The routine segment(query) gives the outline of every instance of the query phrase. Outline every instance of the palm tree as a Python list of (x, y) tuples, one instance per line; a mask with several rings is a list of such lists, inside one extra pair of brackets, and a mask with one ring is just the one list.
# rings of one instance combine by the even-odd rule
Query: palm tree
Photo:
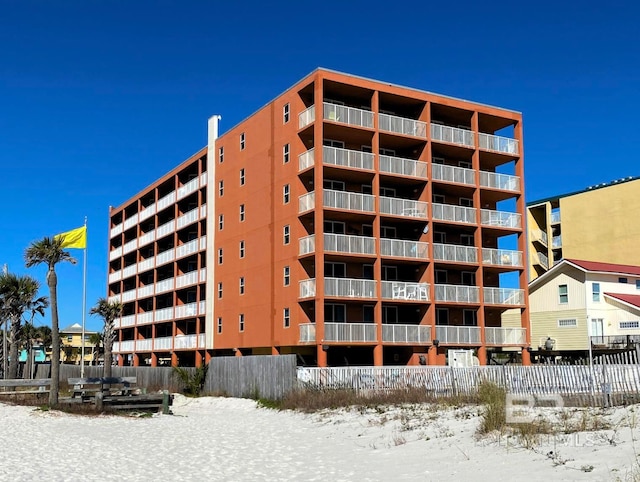
[(112, 353), (112, 347), (115, 336), (115, 330), (114, 321), (122, 315), (123, 309), (123, 304), (118, 301), (109, 301), (105, 298), (99, 298), (94, 307), (90, 309), (90, 314), (95, 314), (99, 316), (103, 319), (104, 325), (103, 333), (104, 361), (103, 377), (111, 377)]
[(97, 332), (90, 335), (89, 339), (89, 343), (93, 346), (93, 353), (92, 357), (94, 365), (97, 365), (97, 363), (99, 356), (100, 349), (103, 343), (103, 334), (98, 332)]
[(19, 359), (19, 349), (21, 341), (20, 335), (23, 321), (31, 322), (37, 313), (44, 316), (44, 309), (49, 305), (46, 297), (37, 297), (40, 285), (38, 281), (28, 275), (20, 276), (10, 273), (1, 273), (0, 278), (0, 311), (2, 311), (2, 317), (10, 323), (10, 329), (8, 334), (9, 348), (9, 359), (8, 378), (16, 378), (18, 373)]
[(53, 238), (45, 237), (41, 240), (33, 242), (25, 251), (25, 260), (27, 268), (42, 264), (46, 264), (48, 268), (46, 278), (50, 293), (51, 309), (52, 331), (51, 378), (52, 378), (49, 397), (49, 406), (55, 406), (58, 404), (60, 360), (60, 342), (58, 316), (57, 293), (57, 275), (55, 271), (55, 267), (58, 263), (66, 261), (75, 264), (76, 260), (66, 251), (61, 247), (65, 237), (59, 237)]

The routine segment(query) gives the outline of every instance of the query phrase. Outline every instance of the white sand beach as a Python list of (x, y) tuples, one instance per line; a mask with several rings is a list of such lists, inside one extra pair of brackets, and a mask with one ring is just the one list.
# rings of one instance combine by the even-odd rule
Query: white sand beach
[(253, 400), (210, 397), (191, 399), (176, 394), (173, 414), (141, 418), (117, 416), (80, 416), (0, 403), (0, 422), (3, 444), (3, 459), (0, 468), (0, 480), (14, 481), (113, 480), (185, 480), (248, 481), (276, 480), (387, 481), (505, 480), (521, 478), (531, 481), (568, 480), (639, 480), (640, 442), (640, 405), (603, 412), (611, 428), (595, 432), (580, 432), (564, 436), (547, 436), (532, 449), (512, 438), (491, 435), (477, 438), (479, 407), (438, 409), (425, 405), (402, 409), (344, 410), (305, 414), (259, 408)]

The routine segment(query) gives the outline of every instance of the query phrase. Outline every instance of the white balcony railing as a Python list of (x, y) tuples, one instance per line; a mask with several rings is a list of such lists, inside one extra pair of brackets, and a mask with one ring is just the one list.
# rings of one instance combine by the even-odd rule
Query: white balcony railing
[(427, 283), (404, 282), (398, 281), (382, 281), (382, 298), (389, 300), (412, 301), (429, 301), (429, 284)]
[(445, 244), (433, 244), (433, 254), (434, 260), (443, 261), (447, 261), (467, 263), (477, 263), (478, 256), (477, 255), (477, 248), (468, 246)]
[(181, 245), (176, 248), (176, 259), (178, 259), (192, 254), (198, 252), (199, 248), (199, 239), (194, 239)]
[(154, 319), (154, 313), (155, 312), (151, 311), (150, 312), (146, 312), (137, 314), (136, 317), (136, 324), (139, 325), (153, 323)]
[(550, 220), (552, 224), (560, 223), (561, 221), (561, 215), (560, 211), (552, 211), (550, 216)]
[(123, 231), (123, 224), (121, 223), (111, 228), (110, 233), (110, 238), (112, 238), (122, 233)]
[(487, 345), (495, 345), (499, 346), (510, 345), (522, 345), (526, 344), (526, 329), (522, 328), (487, 327), (485, 329), (485, 341)]
[(299, 298), (306, 298), (315, 297), (316, 293), (316, 281), (313, 277), (313, 279), (307, 279), (299, 281)]
[(173, 307), (169, 307), (167, 308), (157, 309), (154, 313), (154, 320), (155, 322), (171, 320), (173, 317), (174, 312), (174, 308)]
[(344, 278), (331, 278), (327, 277), (324, 282), (325, 296), (329, 297), (350, 298), (376, 298), (376, 280)]
[(110, 261), (122, 256), (122, 246), (116, 248), (111, 250), (109, 253), (109, 259)]
[(431, 136), (432, 140), (460, 145), (467, 147), (474, 147), (474, 131), (438, 124), (431, 124)]
[(538, 241), (542, 243), (545, 247), (548, 246), (548, 237), (547, 233), (541, 230), (537, 229), (531, 231), (531, 237), (533, 241)]
[(169, 278), (164, 280), (157, 282), (155, 286), (156, 286), (155, 293), (158, 294), (169, 291), (173, 290), (175, 285), (175, 281), (174, 278)]
[(199, 274), (199, 281), (201, 282), (205, 282), (206, 280), (206, 266), (205, 268), (201, 268)]
[(185, 318), (195, 316), (199, 314), (198, 312), (199, 310), (198, 303), (194, 302), (188, 304), (180, 305), (175, 307), (175, 318)]
[(200, 333), (202, 334), (197, 335), (198, 339), (198, 348), (206, 348), (206, 337), (205, 339), (206, 334), (204, 333)]
[(371, 237), (347, 235), (328, 233), (324, 233), (324, 252), (336, 252), (350, 254), (354, 254), (375, 255), (375, 238)]
[(419, 201), (397, 198), (386, 197), (380, 196), (380, 213), (383, 214), (415, 218), (427, 218), (427, 203)]
[(135, 315), (128, 315), (121, 318), (120, 326), (123, 327), (128, 327), (133, 326), (135, 325), (136, 317)]
[(122, 253), (123, 255), (133, 251), (136, 250), (137, 246), (137, 239), (134, 239), (124, 244), (122, 248)]
[(158, 337), (153, 340), (154, 350), (170, 350), (172, 349), (173, 341), (173, 337)]
[(498, 211), (495, 210), (481, 209), (481, 224), (484, 226), (495, 226), (507, 228), (521, 228), (522, 224), (521, 219), (521, 215), (517, 213)]
[(514, 192), (520, 192), (520, 178), (516, 176), (482, 171), (480, 171), (480, 186), (490, 188)]
[(123, 341), (119, 342), (118, 351), (121, 352), (133, 352), (134, 350), (134, 340), (129, 340), (127, 341)]
[(200, 178), (196, 177), (177, 189), (177, 200), (181, 199), (196, 191), (199, 187), (199, 179)]
[(207, 207), (206, 203), (201, 206), (200, 207), (200, 219), (205, 219), (207, 216)]
[(373, 114), (371, 111), (323, 102), (323, 118), (332, 122), (341, 123), (360, 127), (373, 128)]
[(427, 178), (427, 163), (421, 161), (384, 155), (379, 155), (380, 167), (380, 172), (425, 179)]
[(431, 327), (424, 325), (382, 324), (382, 341), (386, 343), (400, 343), (423, 344), (431, 343)]
[(306, 169), (313, 166), (315, 161), (315, 152), (313, 148), (299, 155), (299, 171)]
[(195, 208), (182, 215), (177, 218), (177, 229), (179, 229), (195, 222), (199, 219), (199, 208)]
[(108, 297), (108, 301), (110, 302), (114, 302), (115, 301), (120, 302), (122, 297), (121, 298), (121, 294), (116, 294)]
[(432, 213), (433, 219), (438, 220), (472, 224), (476, 224), (476, 210), (475, 208), (446, 204), (432, 203)]
[(175, 230), (175, 219), (170, 221), (169, 221), (164, 224), (160, 226), (156, 229), (156, 239), (160, 239), (165, 236), (174, 232)]
[(156, 256), (156, 262), (157, 266), (159, 266), (165, 264), (174, 260), (175, 258), (175, 250), (171, 248), (161, 253)]
[(154, 284), (150, 284), (145, 286), (144, 286), (137, 289), (137, 296), (140, 300), (141, 299), (154, 295), (155, 290), (155, 286)]
[(328, 190), (324, 188), (323, 193), (323, 207), (332, 208), (350, 211), (373, 213), (374, 211), (374, 196), (365, 194), (343, 191)]
[(299, 239), (299, 255), (304, 255), (309, 254), (315, 252), (315, 235), (310, 235)]
[(377, 342), (376, 331), (376, 325), (372, 323), (324, 323), (324, 341), (329, 342)]
[(428, 257), (428, 243), (423, 242), (395, 239), (381, 238), (380, 243), (381, 255), (402, 258), (426, 260)]
[(299, 214), (314, 209), (315, 205), (315, 193), (314, 191), (304, 194), (299, 197)]
[(441, 164), (432, 164), (432, 179), (442, 181), (460, 184), (471, 185), (475, 185), (475, 171), (471, 169)]
[(453, 285), (443, 284), (435, 284), (435, 300), (443, 302), (476, 303), (479, 303), (479, 288), (475, 286)]
[(199, 277), (198, 271), (192, 271), (185, 274), (181, 275), (176, 278), (176, 288), (181, 288), (185, 286), (192, 285), (198, 283)]
[(364, 170), (373, 170), (374, 155), (370, 153), (360, 151), (331, 147), (327, 146), (323, 146), (323, 164), (340, 166)]
[(484, 287), (483, 292), (484, 304), (515, 306), (524, 305), (524, 290), (519, 289)]
[(174, 350), (183, 349), (193, 349), (197, 348), (197, 334), (192, 334), (190, 335), (179, 335), (175, 336), (174, 341)]
[(482, 248), (482, 258), (483, 264), (489, 265), (519, 267), (523, 266), (523, 255), (521, 251), (489, 248)]
[(436, 334), (435, 338), (439, 340), (440, 344), (453, 345), (475, 345), (480, 344), (480, 328), (473, 326), (436, 326)]
[(157, 203), (157, 212), (159, 212), (164, 209), (173, 204), (176, 202), (176, 193), (177, 192), (173, 191), (160, 199), (159, 199)]
[(480, 149), (488, 150), (502, 153), (513, 154), (518, 154), (519, 146), (518, 140), (510, 138), (499, 136), (483, 133), (479, 133), (479, 145)]
[(199, 237), (199, 249), (202, 251), (206, 249), (207, 245), (207, 239), (206, 235)]
[(122, 270), (120, 270), (113, 273), (109, 274), (108, 278), (108, 282), (111, 283), (118, 281), (122, 279)]
[(134, 226), (138, 223), (138, 214), (134, 214), (134, 215), (126, 219), (123, 226), (125, 231), (131, 227)]
[(314, 323), (309, 323), (305, 324), (299, 324), (300, 330), (300, 343), (312, 343), (316, 341), (316, 327)]
[(556, 236), (553, 236), (552, 241), (552, 248), (558, 248), (562, 246), (562, 236), (560, 235)]
[(155, 266), (155, 257), (151, 257), (142, 261), (137, 264), (137, 272), (139, 273), (143, 273), (151, 269)]
[(122, 303), (126, 303), (136, 299), (136, 293), (137, 293), (136, 289), (131, 289), (133, 290), (129, 290), (122, 293)]
[(382, 131), (392, 132), (416, 137), (425, 138), (427, 137), (426, 123), (424, 122), (412, 119), (401, 117), (380, 113), (379, 116), (379, 129)]
[(541, 252), (536, 252), (534, 255), (534, 262), (536, 262), (542, 266), (545, 270), (548, 270), (549, 268), (548, 256), (545, 254)]
[(154, 241), (155, 241), (155, 237), (156, 233), (155, 230), (153, 230), (143, 235), (139, 238), (139, 246), (142, 247), (147, 245)]
[(314, 122), (315, 120), (315, 106), (313, 105), (302, 111), (299, 115), (299, 130)]
[(122, 271), (122, 278), (125, 279), (135, 275), (137, 271), (137, 265), (133, 264), (124, 268)]
[(140, 222), (150, 217), (156, 213), (156, 204), (154, 203), (142, 209), (139, 214), (139, 220)]
[(140, 339), (135, 341), (135, 350), (138, 352), (145, 352), (152, 351), (153, 347), (153, 340), (151, 339)]

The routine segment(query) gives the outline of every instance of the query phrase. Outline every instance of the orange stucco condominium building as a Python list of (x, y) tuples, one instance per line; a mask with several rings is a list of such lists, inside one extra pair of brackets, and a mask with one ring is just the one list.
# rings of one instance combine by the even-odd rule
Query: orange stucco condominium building
[[(237, 126), (218, 136), (219, 115), (210, 118), (208, 146), (110, 213), (108, 296), (124, 302), (125, 314), (117, 322), (117, 339), (114, 349), (121, 365), (198, 365), (216, 355), (296, 354), (301, 364), (324, 366), (445, 364), (448, 349), (474, 349), (481, 363), (500, 350), (515, 350), (527, 364), (529, 340), (525, 262), (522, 118), (520, 113), (318, 68)], [(521, 328), (501, 328), (501, 313), (508, 308), (520, 308)], [(511, 287), (500, 287), (506, 275), (511, 278)]]

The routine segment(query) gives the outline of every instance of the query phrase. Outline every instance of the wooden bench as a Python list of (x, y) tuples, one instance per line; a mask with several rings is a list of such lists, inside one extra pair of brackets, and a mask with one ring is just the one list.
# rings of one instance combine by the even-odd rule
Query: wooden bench
[(80, 396), (83, 400), (87, 398), (92, 398), (98, 392), (108, 391), (110, 395), (114, 387), (123, 395), (129, 395), (134, 384), (138, 383), (136, 377), (92, 377), (88, 378), (68, 378), (68, 385), (72, 386), (72, 398), (76, 398), (76, 396)]
[(157, 412), (161, 410), (163, 414), (171, 414), (169, 407), (173, 404), (173, 395), (169, 395), (169, 391), (165, 390), (162, 392), (150, 394), (128, 395), (107, 395), (102, 392), (96, 392), (95, 399), (96, 410), (101, 410), (106, 407), (112, 410), (145, 411), (153, 411)]
[[(0, 380), (0, 395), (10, 395), (33, 394), (50, 393), (51, 378), (46, 379), (8, 379)], [(13, 390), (7, 390), (7, 388), (13, 388)], [(18, 390), (23, 387), (25, 389)]]

